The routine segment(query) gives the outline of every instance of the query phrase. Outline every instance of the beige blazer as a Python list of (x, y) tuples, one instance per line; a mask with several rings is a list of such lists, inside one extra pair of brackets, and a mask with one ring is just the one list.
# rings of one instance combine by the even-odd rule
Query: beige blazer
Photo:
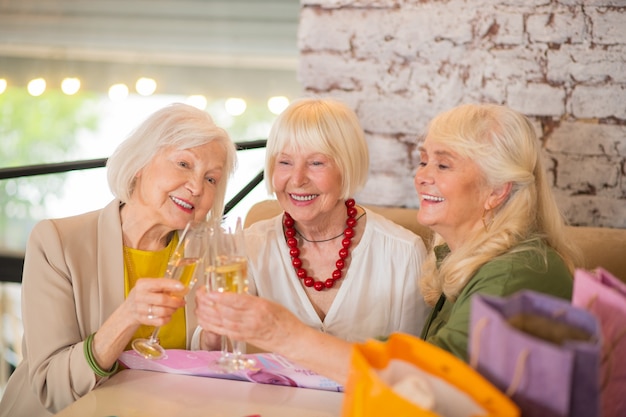
[[(40, 221), (32, 230), (26, 250), (22, 284), (22, 309), (24, 329), (23, 350), (24, 358), (10, 378), (0, 406), (0, 417), (29, 417), (48, 416), (59, 411), (104, 382), (106, 377), (96, 382), (96, 376), (87, 364), (83, 351), (83, 342), (88, 335), (98, 330), (103, 323), (124, 300), (124, 273), (121, 226), (119, 211), (120, 201), (114, 200), (101, 210), (62, 219)], [(187, 345), (189, 349), (193, 332), (196, 326), (194, 297), (188, 295), (186, 309)]]

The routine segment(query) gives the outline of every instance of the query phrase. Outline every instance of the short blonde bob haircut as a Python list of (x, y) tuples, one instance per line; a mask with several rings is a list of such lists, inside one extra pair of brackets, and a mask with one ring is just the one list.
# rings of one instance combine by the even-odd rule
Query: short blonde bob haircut
[(224, 208), (227, 183), (235, 168), (236, 162), (236, 149), (227, 132), (216, 125), (208, 113), (192, 106), (180, 103), (173, 103), (153, 113), (120, 144), (107, 161), (107, 177), (109, 186), (114, 196), (123, 202), (127, 202), (132, 194), (135, 186), (137, 173), (150, 162), (162, 148), (173, 146), (179, 149), (188, 149), (215, 141), (221, 144), (226, 154), (222, 179), (219, 181), (210, 213), (212, 217), (222, 216)]
[(273, 124), (267, 141), (265, 175), (267, 189), (270, 194), (274, 194), (273, 177), (277, 155), (283, 151), (304, 152), (318, 152), (332, 159), (341, 172), (342, 197), (346, 199), (352, 196), (366, 184), (369, 167), (369, 153), (363, 130), (354, 111), (344, 103), (330, 98), (304, 98), (292, 102), (278, 117)]

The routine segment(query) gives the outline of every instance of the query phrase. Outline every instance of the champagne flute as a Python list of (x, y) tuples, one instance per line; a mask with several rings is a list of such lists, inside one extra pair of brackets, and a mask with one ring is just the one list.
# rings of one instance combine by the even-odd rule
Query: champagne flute
[[(188, 223), (180, 236), (178, 243), (174, 251), (170, 257), (164, 277), (178, 280), (184, 285), (184, 289), (174, 293), (170, 293), (170, 295), (182, 298), (190, 291), (197, 281), (199, 274), (203, 273), (203, 269), (202, 265), (206, 253), (208, 232), (208, 223), (199, 221), (192, 221)], [(160, 326), (156, 326), (149, 339), (135, 339), (132, 343), (133, 350), (147, 359), (160, 359), (165, 354), (164, 349), (160, 346), (158, 336)]]
[[(209, 290), (220, 292), (246, 293), (248, 291), (247, 260), (241, 218), (237, 218), (236, 226), (234, 231), (230, 229), (226, 230), (216, 224), (213, 230), (209, 259), (210, 264), (207, 285)], [(232, 372), (252, 368), (256, 364), (254, 360), (245, 357), (245, 342), (231, 340), (222, 334), (222, 352), (217, 364), (220, 369), (226, 372)], [(229, 343), (232, 347), (232, 353), (229, 349)]]

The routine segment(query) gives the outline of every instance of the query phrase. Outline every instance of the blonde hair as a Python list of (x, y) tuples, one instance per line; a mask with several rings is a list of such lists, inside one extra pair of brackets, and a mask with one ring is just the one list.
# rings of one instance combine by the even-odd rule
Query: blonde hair
[[(572, 272), (579, 255), (577, 250), (564, 237), (565, 222), (553, 195), (542, 163), (539, 142), (533, 126), (527, 117), (507, 107), (493, 104), (465, 104), (436, 116), (430, 123), (427, 134), (428, 140), (445, 145), (458, 154), (474, 161), (489, 185), (495, 187), (511, 183), (510, 193), (503, 203), (493, 210), (493, 220), (489, 226), (449, 254), (438, 267), (434, 252), (430, 254), (424, 266), (421, 289), (427, 303), (434, 305), (442, 293), (453, 302), (478, 269), (493, 258), (508, 252), (538, 251), (535, 241), (542, 240), (557, 251)], [(434, 246), (444, 243), (440, 235), (435, 234)], [(539, 254), (546, 262), (546, 253)]]
[(107, 161), (107, 178), (112, 194), (124, 203), (128, 201), (134, 189), (137, 173), (151, 161), (160, 150), (173, 145), (179, 149), (187, 149), (215, 141), (221, 144), (226, 154), (223, 170), (223, 179), (218, 183), (210, 215), (219, 218), (223, 213), (228, 179), (233, 173), (236, 163), (236, 149), (227, 132), (216, 125), (208, 113), (192, 106), (180, 103), (174, 103), (155, 112), (151, 115), (141, 124), (120, 144)]
[(274, 123), (269, 134), (266, 151), (265, 175), (267, 189), (270, 194), (275, 192), (272, 180), (277, 155), (288, 148), (297, 152), (306, 150), (319, 152), (331, 158), (337, 165), (341, 172), (342, 197), (346, 199), (353, 195), (365, 185), (369, 168), (369, 153), (363, 130), (354, 111), (345, 104), (336, 100), (327, 98), (306, 98), (292, 102), (278, 117)]

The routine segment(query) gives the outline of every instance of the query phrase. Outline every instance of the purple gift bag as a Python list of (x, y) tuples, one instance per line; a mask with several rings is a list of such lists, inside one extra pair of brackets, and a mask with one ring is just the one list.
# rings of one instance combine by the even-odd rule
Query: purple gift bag
[(600, 323), (603, 340), (601, 371), (601, 404), (603, 417), (621, 417), (626, 416), (626, 284), (602, 268), (598, 268), (594, 271), (579, 269), (575, 270), (574, 287), (572, 304), (588, 311), (596, 317)]
[(601, 332), (597, 319), (588, 312), (572, 305), (566, 300), (529, 290), (523, 290), (507, 298), (484, 295), (473, 296), (471, 309), (469, 352), (470, 364), (487, 379), (512, 398), (519, 407), (524, 417), (595, 417), (600, 415), (600, 378)]

